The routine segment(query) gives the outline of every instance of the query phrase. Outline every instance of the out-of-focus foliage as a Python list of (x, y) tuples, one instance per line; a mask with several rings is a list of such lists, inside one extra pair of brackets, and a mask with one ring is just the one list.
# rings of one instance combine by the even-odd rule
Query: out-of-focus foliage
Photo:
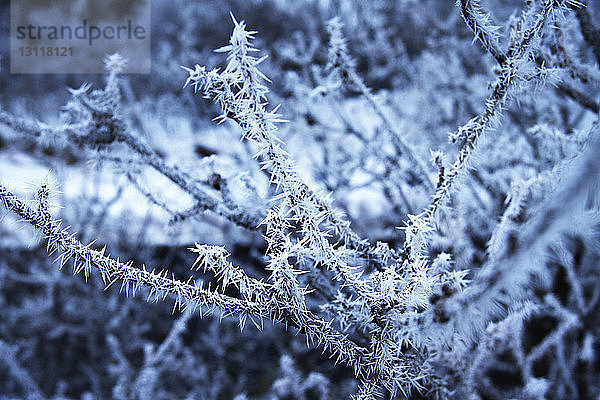
[[(46, 399), (340, 399), (355, 398), (594, 399), (600, 396), (599, 150), (600, 8), (593, 2), (539, 0), (380, 1), (312, 0), (152, 1), (152, 75), (120, 76), (123, 57), (107, 56), (107, 77), (60, 75), (21, 76), (8, 74), (8, 32), (2, 31), (0, 85), (0, 374), (0, 397)], [(2, 4), (0, 14), (8, 27), (8, 5)]]

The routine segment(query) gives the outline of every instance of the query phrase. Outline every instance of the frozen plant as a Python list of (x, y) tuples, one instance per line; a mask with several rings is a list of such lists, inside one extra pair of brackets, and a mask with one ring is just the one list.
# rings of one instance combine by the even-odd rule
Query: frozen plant
[[(565, 397), (578, 391), (569, 384), (571, 371), (582, 367), (594, 372), (594, 347), (600, 336), (597, 328), (584, 324), (598, 311), (597, 254), (598, 199), (595, 192), (600, 168), (593, 156), (598, 149), (597, 125), (570, 148), (559, 132), (555, 145), (562, 159), (546, 170), (540, 161), (533, 178), (515, 182), (486, 248), (487, 256), (478, 271), (456, 266), (451, 247), (434, 253), (433, 244), (440, 245), (439, 227), (453, 216), (453, 202), (471, 188), (477, 197), (486, 191), (461, 185), (487, 136), (505, 134), (498, 125), (511, 101), (530, 89), (557, 82), (566, 69), (576, 78), (594, 80), (594, 73), (570, 61), (568, 49), (549, 51), (546, 41), (561, 39), (559, 34), (548, 34), (552, 24), (560, 25), (571, 7), (584, 6), (576, 1), (528, 1), (521, 15), (512, 17), (503, 31), (478, 1), (457, 1), (457, 7), (467, 26), (497, 64), (481, 111), (450, 133), (450, 141), (458, 146), (452, 164), (444, 162), (450, 155), (440, 151), (422, 154), (397, 130), (382, 104), (362, 80), (348, 48), (340, 19), (329, 21), (329, 60), (323, 71), (327, 87), (315, 88), (314, 93), (354, 88), (375, 113), (398, 156), (413, 164), (417, 185), (432, 192), (431, 199), (399, 229), (405, 243), (397, 250), (380, 241), (373, 244), (354, 231), (348, 218), (337, 209), (332, 198), (309, 184), (279, 135), (278, 127), (286, 122), (268, 100), (269, 80), (261, 70), (266, 57), (253, 44), (255, 32), (232, 16), (234, 27), (229, 44), (216, 50), (228, 55), (225, 68), (183, 67), (188, 74), (185, 84), (220, 107), (219, 121), (234, 121), (258, 164), (268, 177), (272, 195), (263, 211), (249, 210), (225, 189), (228, 183), (217, 174), (202, 182), (196, 175), (167, 164), (161, 155), (143, 141), (121, 111), (118, 72), (124, 62), (116, 55), (106, 59), (110, 74), (105, 89), (92, 91), (87, 84), (73, 91), (60, 127), (53, 128), (3, 112), (0, 116), (4, 124), (34, 136), (57, 136), (79, 145), (102, 151), (118, 143), (139, 158), (130, 164), (146, 164), (193, 198), (196, 205), (186, 213), (178, 213), (140, 185), (135, 167), (128, 169), (127, 176), (149, 200), (181, 219), (208, 210), (242, 227), (259, 230), (265, 240), (264, 277), (257, 277), (232, 261), (229, 247), (196, 243), (191, 249), (197, 259), (191, 268), (212, 274), (219, 283), (214, 288), (192, 278), (181, 280), (168, 271), (135, 266), (81, 241), (50, 212), (47, 187), (40, 188), (34, 201), (27, 202), (0, 184), (0, 204), (42, 233), (61, 266), (73, 259), (75, 273), (82, 272), (86, 279), (97, 269), (105, 286), (118, 285), (127, 293), (143, 292), (149, 300), (174, 299), (174, 310), (188, 309), (158, 349), (145, 348), (142, 368), (134, 375), (123, 356), (114, 370), (121, 371), (114, 397), (150, 398), (157, 383), (161, 360), (184, 331), (190, 312), (219, 309), (223, 315), (237, 317), (241, 328), (249, 322), (261, 330), (265, 320), (278, 322), (305, 336), (307, 343), (353, 369), (358, 385), (355, 398), (399, 397), (479, 398), (486, 390), (498, 399), (504, 395), (480, 369), (518, 365), (518, 388), (508, 395), (542, 399), (549, 393), (550, 381), (539, 376), (537, 364), (555, 350), (563, 362), (548, 371)], [(304, 381), (290, 357), (281, 357), (282, 376), (272, 384), (272, 396), (305, 398), (313, 388), (322, 399), (330, 394), (329, 381), (319, 373), (310, 374)], [(529, 288), (535, 280), (547, 291), (562, 275), (569, 283), (568, 293), (537, 295)], [(527, 325), (539, 317), (552, 322), (540, 341), (528, 336)], [(14, 366), (13, 371), (33, 393), (39, 391), (26, 373)], [(583, 343), (568, 347), (569, 335), (579, 333)], [(15, 366), (13, 350), (4, 346), (7, 363)], [(129, 166), (122, 154), (115, 152), (114, 162)], [(497, 345), (509, 354), (507, 363), (495, 350)], [(525, 134), (550, 131), (541, 124)], [(500, 151), (484, 147), (493, 159)], [(577, 92), (570, 92), (574, 99), (585, 102)], [(117, 350), (120, 344), (111, 337), (110, 344)], [(540, 136), (528, 140), (537, 145)], [(557, 266), (545, 265), (554, 258)], [(432, 167), (424, 162), (431, 155)], [(598, 385), (585, 383), (592, 391)], [(490, 367), (492, 357), (500, 359)]]

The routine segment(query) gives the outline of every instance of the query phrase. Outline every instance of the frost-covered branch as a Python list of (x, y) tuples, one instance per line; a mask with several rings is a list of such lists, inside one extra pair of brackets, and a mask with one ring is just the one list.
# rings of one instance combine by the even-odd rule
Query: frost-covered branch
[(154, 270), (148, 271), (146, 267), (136, 268), (130, 263), (124, 263), (105, 254), (105, 250), (95, 250), (89, 245), (85, 245), (78, 241), (68, 229), (62, 227), (60, 221), (50, 219), (48, 214), (30, 207), (12, 193), (4, 186), (0, 184), (0, 200), (4, 208), (14, 213), (30, 224), (44, 235), (48, 243), (47, 247), (49, 254), (58, 253), (57, 259), (63, 267), (69, 260), (73, 260), (75, 273), (83, 272), (86, 278), (90, 275), (92, 268), (98, 270), (103, 281), (108, 287), (119, 280), (123, 291), (135, 293), (142, 287), (149, 289), (149, 300), (153, 298), (157, 300), (170, 295), (175, 297), (175, 308), (185, 308), (190, 307), (194, 309), (200, 306), (218, 306), (228, 314), (253, 315), (267, 317), (269, 313), (258, 304), (244, 301), (204, 289), (200, 284), (192, 283), (191, 279), (185, 282), (169, 277), (166, 270), (158, 271)]
[[(37, 121), (18, 117), (4, 110), (0, 110), (0, 122), (14, 130), (37, 138), (44, 137), (64, 137), (70, 142), (79, 146), (94, 147), (115, 142), (124, 143), (140, 157), (146, 165), (150, 166), (194, 198), (197, 205), (196, 212), (209, 210), (236, 224), (249, 229), (255, 229), (263, 217), (243, 208), (239, 204), (232, 208), (224, 204), (221, 195), (216, 193), (214, 189), (200, 183), (178, 167), (167, 164), (159, 154), (140, 138), (129, 131), (121, 120), (114, 116), (114, 110), (101, 110), (100, 107), (84, 96), (89, 88), (84, 88), (82, 92), (77, 94), (76, 98), (81, 100), (87, 107), (102, 113), (105, 117), (100, 121), (91, 121), (63, 126), (55, 127), (44, 124)], [(228, 202), (230, 206), (236, 203)]]
[(478, 39), (486, 50), (496, 59), (499, 64), (503, 64), (506, 56), (500, 48), (499, 37), (499, 32), (500, 27), (492, 23), (490, 14), (485, 12), (482, 8), (479, 0), (457, 0), (456, 4), (465, 22), (474, 35), (476, 40)]
[(245, 139), (257, 145), (259, 149), (255, 155), (260, 160), (262, 167), (270, 171), (272, 184), (281, 191), (276, 198), (279, 203), (279, 213), (285, 220), (289, 219), (300, 224), (301, 243), (314, 260), (323, 264), (335, 272), (337, 278), (353, 288), (363, 297), (369, 297), (370, 289), (360, 278), (358, 274), (349, 267), (327, 240), (327, 234), (320, 229), (321, 222), (329, 221), (337, 236), (344, 242), (356, 242), (356, 236), (343, 216), (331, 207), (328, 200), (318, 195), (306, 185), (296, 172), (294, 163), (282, 147), (282, 143), (275, 134), (277, 122), (282, 122), (277, 113), (277, 108), (271, 111), (266, 110), (266, 95), (269, 89), (262, 83), (267, 79), (257, 67), (266, 57), (259, 58), (249, 55), (257, 50), (250, 43), (255, 32), (246, 31), (244, 21), (238, 22), (233, 18), (235, 27), (229, 44), (217, 50), (219, 52), (228, 52), (228, 65), (222, 73), (216, 69), (209, 71), (197, 64), (194, 69), (184, 68), (190, 73), (185, 85), (192, 85), (196, 92), (202, 91), (205, 97), (212, 99), (224, 110), (220, 118), (231, 118), (241, 127)]
[[(190, 278), (185, 282), (169, 276), (167, 270), (149, 270), (144, 266), (140, 268), (134, 267), (131, 262), (124, 263), (105, 254), (106, 249), (94, 250), (91, 245), (85, 245), (78, 241), (67, 229), (62, 227), (60, 221), (51, 219), (48, 214), (39, 209), (44, 207), (43, 201), (38, 201), (38, 209), (33, 209), (0, 184), (0, 203), (8, 210), (17, 215), (42, 233), (46, 239), (49, 254), (59, 253), (56, 259), (63, 266), (71, 259), (74, 264), (74, 273), (83, 273), (86, 278), (90, 276), (92, 269), (98, 270), (104, 284), (108, 287), (119, 281), (123, 291), (134, 294), (143, 288), (148, 290), (148, 300), (158, 301), (172, 295), (175, 300), (174, 309), (184, 309), (189, 308), (193, 311), (199, 307), (219, 308), (227, 315), (237, 315), (243, 327), (248, 317), (255, 323), (255, 319), (271, 319), (293, 327), (307, 336), (307, 341), (328, 350), (336, 360), (353, 367), (358, 375), (366, 374), (365, 365), (369, 365), (367, 352), (331, 327), (331, 323), (320, 318), (305, 308), (299, 314), (295, 314), (298, 310), (290, 307), (284, 302), (273, 304), (270, 298), (257, 295), (243, 300), (203, 288), (202, 284), (194, 282)], [(200, 266), (210, 260), (213, 268), (215, 263), (226, 263), (226, 254), (198, 245), (194, 251), (201, 253), (196, 264)], [(249, 283), (249, 287), (261, 288), (266, 291), (265, 286), (246, 277), (235, 267), (226, 266), (219, 275), (219, 279), (228, 279), (232, 272), (236, 278)], [(277, 294), (271, 290), (271, 296)]]
[(460, 142), (461, 146), (452, 165), (446, 168), (439, 181), (431, 202), (421, 213), (415, 216), (410, 216), (410, 220), (404, 229), (407, 233), (407, 239), (405, 243), (405, 254), (409, 260), (417, 260), (422, 251), (427, 233), (434, 229), (435, 216), (439, 208), (446, 202), (453, 192), (458, 179), (466, 170), (482, 136), (488, 132), (500, 120), (503, 111), (513, 92), (526, 85), (530, 85), (529, 81), (543, 82), (546, 75), (545, 67), (537, 68), (531, 76), (529, 74), (533, 43), (541, 38), (546, 21), (556, 12), (564, 8), (568, 2), (559, 2), (545, 1), (536, 9), (531, 3), (529, 8), (524, 10), (520, 19), (511, 33), (509, 46), (501, 63), (497, 78), (492, 87), (491, 92), (485, 101), (485, 108), (483, 112), (466, 123), (449, 135), (453, 142)]

